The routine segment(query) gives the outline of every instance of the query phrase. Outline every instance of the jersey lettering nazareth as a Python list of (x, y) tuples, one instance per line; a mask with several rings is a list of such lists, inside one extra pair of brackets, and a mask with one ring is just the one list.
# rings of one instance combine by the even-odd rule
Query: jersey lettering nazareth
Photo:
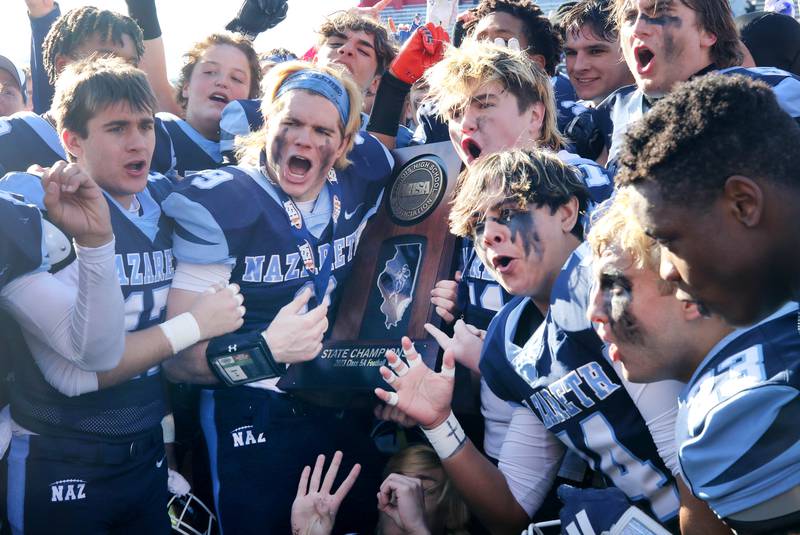
[(800, 335), (797, 330), (798, 306), (793, 301), (756, 325), (736, 330), (718, 343), (704, 359), (680, 394), (677, 424), (678, 456), (683, 474), (692, 492), (707, 502), (718, 515), (725, 517), (763, 503), (800, 485), (800, 429), (797, 424), (800, 413), (800, 375)]
[[(608, 167), (613, 172), (628, 126), (645, 114), (652, 105), (635, 86), (626, 86), (613, 93), (598, 106), (595, 118), (609, 148)], [(763, 82), (772, 87), (779, 105), (796, 120), (800, 121), (800, 77), (773, 67), (758, 67), (746, 68), (737, 66), (711, 72), (727, 75), (743, 75)]]
[(47, 266), (41, 214), (35, 206), (26, 203), (19, 197), (0, 190), (0, 290), (13, 280), (28, 273), (47, 270)]
[[(231, 166), (192, 175), (179, 184), (163, 205), (166, 212), (176, 220), (174, 250), (177, 261), (198, 264), (228, 264), (233, 266), (231, 281), (239, 284), (247, 306), (243, 330), (263, 329), (274, 317), (282, 306), (291, 301), (302, 287), (313, 282), (306, 268), (287, 216), (287, 208), (279, 200), (274, 188), (257, 168)], [(328, 187), (324, 187), (315, 205), (327, 205), (338, 217), (335, 237), (329, 215), (322, 224), (323, 229), (315, 244), (308, 244), (316, 249), (319, 268), (323, 260), (332, 255), (332, 274), (337, 290), (350, 271), (360, 235), (368, 219), (375, 213), (384, 187), (390, 176), (391, 166), (382, 145), (370, 136), (364, 136), (349, 155), (352, 165), (335, 173), (342, 190), (342, 198), (338, 203), (331, 201)], [(291, 214), (300, 225), (302, 216), (291, 209)], [(311, 220), (304, 222), (312, 229)]]
[[(14, 349), (16, 379), (11, 392), (11, 409), (14, 420), (26, 429), (42, 434), (85, 438), (89, 436), (110, 441), (127, 441), (158, 426), (166, 411), (160, 372), (157, 366), (126, 382), (110, 388), (74, 397), (64, 396), (47, 383), (25, 344)], [(107, 196), (115, 239), (115, 262), (125, 305), (125, 325), (129, 332), (147, 329), (165, 320), (166, 300), (174, 270), (171, 248), (172, 222), (161, 210), (160, 204), (172, 188), (172, 183), (163, 176), (152, 174), (146, 189), (136, 196), (141, 208), (138, 213), (131, 213)], [(56, 275), (67, 283), (77, 287), (77, 262), (73, 262)], [(28, 175), (39, 184), (38, 178)]]
[(660, 457), (651, 435), (639, 411), (604, 353), (604, 346), (586, 317), (591, 281), (591, 257), (585, 243), (570, 256), (554, 285), (549, 310), (544, 321), (522, 348), (513, 343), (515, 326), (528, 299), (516, 297), (503, 308), (490, 325), (481, 359), (481, 371), (490, 388), (502, 399), (522, 404), (531, 409), (551, 432), (604, 476), (608, 484), (619, 487), (632, 502), (663, 522), (676, 516), (679, 504), (676, 482)]
[[(464, 321), (484, 330), (498, 310), (510, 299), (510, 295), (499, 285), (474, 251), (474, 246), (471, 240), (464, 238), (460, 240), (461, 252), (459, 268), (462, 272), (461, 291), (467, 294), (459, 300), (463, 307)], [(588, 189), (590, 200), (587, 212), (581, 216), (581, 222), (584, 228), (584, 235), (588, 231), (592, 212), (596, 206), (611, 197), (614, 185), (603, 167), (592, 161), (563, 150), (556, 155), (562, 162), (573, 167)]]

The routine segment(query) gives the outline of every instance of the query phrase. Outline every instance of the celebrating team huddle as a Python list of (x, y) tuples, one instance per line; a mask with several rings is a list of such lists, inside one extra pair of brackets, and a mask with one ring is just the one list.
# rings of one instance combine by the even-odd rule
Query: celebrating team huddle
[[(253, 39), (281, 23), (301, 2), (246, 0), (226, 29), (200, 38), (187, 53), (176, 84), (170, 82), (155, 0), (127, 0), (128, 15), (85, 5), (62, 14), (56, 2), (27, 0), (32, 36), (30, 90), (11, 61), (0, 55), (0, 483), (0, 533), (414, 533), (718, 534), (800, 533), (800, 382), (800, 244), (795, 227), (800, 216), (800, 81), (792, 63), (775, 61), (766, 49), (800, 55), (800, 25), (786, 14), (763, 13), (758, 23), (781, 29), (745, 35), (726, 0), (577, 0), (547, 16), (532, 0), (428, 1), (428, 21), (396, 25), (408, 1), (370, 0), (327, 16), (303, 55), (283, 49), (257, 54)], [(394, 310), (396, 326), (411, 309), (429, 310), (423, 335), (384, 340), (383, 366), (365, 367), (357, 385), (326, 361), (356, 303), (376, 283), (361, 279), (365, 262), (377, 263), (382, 278), (405, 261), (394, 289), (410, 298)], [(421, 227), (389, 215), (398, 202), (392, 186), (418, 158), (449, 162), (453, 170), (423, 220), (444, 202), (446, 216), (430, 223), (455, 236), (445, 243), (427, 242)], [(431, 254), (442, 254), (437, 278), (419, 293), (416, 267)], [(389, 262), (364, 245), (388, 229)], [(411, 237), (425, 245), (411, 261), (401, 245)], [(321, 385), (304, 386), (303, 369), (325, 374)], [(435, 186), (421, 182), (406, 193), (427, 196)]]

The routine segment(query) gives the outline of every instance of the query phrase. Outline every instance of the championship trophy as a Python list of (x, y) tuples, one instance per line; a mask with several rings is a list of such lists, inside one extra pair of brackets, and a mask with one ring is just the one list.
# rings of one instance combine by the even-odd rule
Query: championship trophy
[[(291, 365), (277, 386), (284, 390), (313, 395), (313, 391), (343, 394), (348, 392), (365, 394), (384, 382), (377, 369), (385, 363), (385, 353), (389, 348), (402, 356), (400, 338), (406, 334), (414, 341), (415, 347), (429, 367), (435, 368), (439, 347), (423, 328), (426, 322), (438, 325), (440, 320), (430, 302), (430, 292), (438, 280), (452, 278), (455, 237), (448, 231), (448, 216), (453, 188), (461, 168), (461, 162), (449, 141), (440, 143), (405, 148), (393, 151), (395, 162), (394, 178), (384, 191), (380, 209), (367, 224), (358, 246), (354, 267), (345, 285), (334, 321), (331, 337), (325, 341), (323, 352), (310, 362)], [(351, 396), (341, 395), (343, 401)]]

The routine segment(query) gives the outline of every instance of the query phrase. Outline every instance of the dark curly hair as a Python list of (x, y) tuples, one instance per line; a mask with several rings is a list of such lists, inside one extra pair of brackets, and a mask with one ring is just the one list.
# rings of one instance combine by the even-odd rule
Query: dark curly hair
[(670, 202), (705, 204), (719, 194), (728, 177), (738, 175), (777, 182), (795, 187), (800, 186), (796, 177), (800, 164), (800, 125), (779, 106), (772, 89), (765, 84), (742, 75), (709, 74), (682, 84), (655, 105), (627, 134), (620, 154), (618, 175), (614, 178), (617, 186), (655, 183), (661, 195)]
[(521, 19), (530, 48), (529, 53), (542, 55), (545, 60), (545, 71), (551, 76), (555, 75), (556, 68), (560, 61), (562, 49), (562, 38), (560, 33), (553, 25), (538, 5), (529, 0), (482, 0), (474, 10), (475, 19), (465, 26), (466, 34), (471, 34), (481, 19), (495, 12), (504, 12)]
[(57, 56), (66, 56), (75, 59), (74, 52), (92, 35), (99, 35), (106, 41), (111, 41), (119, 46), (123, 44), (122, 36), (126, 34), (132, 39), (136, 53), (135, 60), (136, 66), (144, 53), (143, 35), (141, 29), (133, 19), (125, 15), (107, 10), (101, 10), (92, 6), (85, 6), (68, 11), (57, 19), (45, 38), (42, 48), (43, 58), (43, 63), (51, 84), (55, 84), (58, 74), (56, 64)]

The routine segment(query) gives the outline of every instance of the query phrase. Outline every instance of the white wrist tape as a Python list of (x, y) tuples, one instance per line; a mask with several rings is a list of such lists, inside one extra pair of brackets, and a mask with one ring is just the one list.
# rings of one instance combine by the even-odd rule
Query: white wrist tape
[(185, 312), (159, 325), (166, 338), (167, 337), (174, 355), (200, 341), (201, 335), (199, 326), (193, 315), (189, 312)]
[(161, 422), (164, 443), (167, 444), (174, 443), (176, 435), (175, 424), (174, 418), (172, 413), (165, 415)]
[(443, 460), (455, 454), (463, 445), (466, 441), (466, 436), (459, 422), (451, 411), (447, 419), (440, 425), (432, 429), (422, 429), (424, 433), (439, 457)]

